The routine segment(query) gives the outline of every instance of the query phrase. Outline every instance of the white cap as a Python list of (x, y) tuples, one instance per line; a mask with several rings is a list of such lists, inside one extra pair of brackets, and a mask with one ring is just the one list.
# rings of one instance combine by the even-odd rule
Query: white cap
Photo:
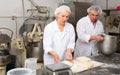
[(99, 7), (101, 6), (93, 5), (87, 9), (88, 14), (90, 11), (95, 11), (100, 13), (98, 14), (102, 14), (102, 9)]
[(56, 17), (58, 13), (66, 11), (70, 13), (71, 15), (71, 11), (69, 7), (65, 5), (63, 5), (57, 8), (56, 9), (54, 13)]

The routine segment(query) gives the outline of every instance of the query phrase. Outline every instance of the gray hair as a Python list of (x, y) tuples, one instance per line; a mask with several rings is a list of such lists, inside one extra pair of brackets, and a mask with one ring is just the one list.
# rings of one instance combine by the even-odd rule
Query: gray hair
[(101, 6), (93, 5), (87, 9), (88, 14), (90, 11), (95, 11), (99, 13), (100, 14), (102, 14), (102, 9), (99, 7)]
[(70, 13), (71, 15), (71, 12), (70, 7), (66, 6), (67, 5), (63, 5), (57, 8), (56, 9), (54, 13), (54, 14), (56, 17), (58, 13), (66, 11)]

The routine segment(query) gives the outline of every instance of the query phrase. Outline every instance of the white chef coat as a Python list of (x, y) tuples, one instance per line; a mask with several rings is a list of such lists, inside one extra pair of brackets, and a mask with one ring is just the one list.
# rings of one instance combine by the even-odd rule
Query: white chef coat
[(75, 35), (74, 26), (73, 28), (72, 24), (68, 23), (66, 23), (64, 29), (62, 33), (58, 28), (58, 26), (56, 20), (52, 22), (45, 27), (44, 32), (43, 42), (44, 50), (44, 65), (52, 64), (56, 63), (54, 62), (54, 58), (50, 55), (48, 53), (49, 51), (53, 51), (59, 55), (60, 61), (66, 60), (65, 59), (65, 54), (67, 49), (70, 48), (74, 50), (75, 42)]
[(75, 58), (81, 56), (94, 56), (98, 54), (97, 41), (94, 40), (90, 41), (90, 36), (93, 35), (97, 35), (105, 33), (104, 32), (103, 24), (98, 20), (97, 21), (95, 26), (94, 26), (89, 17), (90, 16), (85, 16), (87, 17), (84, 17), (77, 22), (77, 24), (76, 29), (78, 38), (76, 42), (76, 45), (74, 55)]

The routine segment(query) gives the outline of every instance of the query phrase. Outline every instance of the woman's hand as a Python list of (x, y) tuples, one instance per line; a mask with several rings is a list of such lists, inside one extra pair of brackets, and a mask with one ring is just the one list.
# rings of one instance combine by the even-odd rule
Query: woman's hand
[(72, 50), (70, 49), (68, 49), (66, 55), (66, 59), (71, 62), (73, 61), (72, 52)]
[(60, 59), (59, 61), (59, 57), (58, 54), (54, 53), (54, 55), (53, 55), (55, 63), (59, 63)]
[(52, 51), (48, 53), (53, 56), (55, 63), (59, 63), (60, 60), (58, 54)]

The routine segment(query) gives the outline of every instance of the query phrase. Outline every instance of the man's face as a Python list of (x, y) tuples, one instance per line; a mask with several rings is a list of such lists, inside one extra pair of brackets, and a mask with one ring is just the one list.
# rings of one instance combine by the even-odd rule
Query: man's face
[(92, 22), (96, 22), (98, 18), (99, 14), (99, 12), (94, 11), (90, 11), (88, 14), (90, 19), (91, 19)]

